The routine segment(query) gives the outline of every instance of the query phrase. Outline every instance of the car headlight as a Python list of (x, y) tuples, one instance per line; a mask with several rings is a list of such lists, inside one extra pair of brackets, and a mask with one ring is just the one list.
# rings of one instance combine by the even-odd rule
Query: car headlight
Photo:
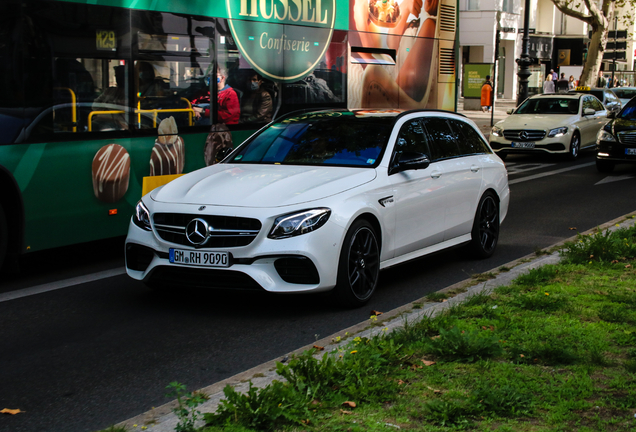
[(548, 137), (560, 137), (568, 133), (568, 128), (566, 127), (558, 127), (560, 128), (551, 129), (548, 134)]
[(135, 214), (134, 214), (132, 219), (134, 224), (139, 227), (147, 231), (151, 231), (150, 218), (149, 211), (142, 201), (139, 201), (136, 206), (135, 210)]
[(609, 132), (603, 129), (602, 129), (598, 131), (597, 136), (597, 143), (598, 143), (602, 141), (609, 142), (616, 142), (616, 141), (613, 135)]
[(300, 235), (311, 232), (316, 230), (325, 224), (330, 216), (331, 210), (327, 208), (318, 208), (289, 214), (281, 216), (276, 219), (270, 232), (267, 238), (278, 239), (282, 239)]
[(494, 126), (491, 131), (492, 135), (500, 137), (503, 136), (503, 131), (500, 127)]

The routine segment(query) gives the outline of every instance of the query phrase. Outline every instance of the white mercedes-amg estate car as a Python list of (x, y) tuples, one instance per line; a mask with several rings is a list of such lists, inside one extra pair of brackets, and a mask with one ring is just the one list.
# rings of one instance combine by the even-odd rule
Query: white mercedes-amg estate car
[(126, 242), (126, 273), (152, 287), (174, 289), (185, 286), (265, 290), (280, 293), (314, 292), (332, 290), (342, 304), (358, 307), (368, 301), (376, 289), (380, 270), (450, 247), (465, 245), (480, 259), (493, 255), (498, 241), (500, 224), (505, 218), (510, 198), (506, 169), (472, 121), (461, 115), (443, 111), (341, 110), (294, 112), (269, 124), (231, 152), (222, 162), (187, 174), (145, 195), (135, 208)]

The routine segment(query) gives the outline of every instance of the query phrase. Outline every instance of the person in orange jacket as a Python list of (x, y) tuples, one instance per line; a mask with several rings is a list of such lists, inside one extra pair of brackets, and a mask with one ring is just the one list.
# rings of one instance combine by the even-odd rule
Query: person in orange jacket
[(481, 91), (481, 107), (482, 111), (486, 112), (490, 112), (492, 108), (492, 97), (493, 85), (491, 81), (491, 76), (487, 74), (486, 80), (482, 86)]

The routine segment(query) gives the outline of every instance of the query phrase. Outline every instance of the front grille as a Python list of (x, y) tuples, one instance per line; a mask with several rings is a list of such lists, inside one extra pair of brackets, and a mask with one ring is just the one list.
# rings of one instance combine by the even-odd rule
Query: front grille
[[(505, 139), (513, 141), (537, 141), (542, 139), (546, 136), (546, 131), (542, 130), (504, 130), (503, 134)], [(520, 136), (522, 132), (525, 132), (525, 138)]]
[(264, 290), (253, 278), (239, 271), (214, 269), (200, 269), (180, 267), (174, 267), (158, 266), (150, 273), (145, 282), (152, 285), (170, 288), (170, 287), (177, 288), (183, 287), (192, 288), (213, 288), (226, 289), (249, 290)]
[(258, 234), (262, 226), (259, 220), (250, 218), (207, 215), (177, 214), (166, 213), (158, 213), (153, 216), (154, 227), (159, 237), (165, 241), (182, 245), (192, 246), (185, 234), (185, 228), (192, 219), (199, 218), (205, 220), (208, 224), (210, 228), (210, 238), (200, 247), (213, 248), (227, 248), (245, 246), (251, 243)]
[(317, 284), (321, 281), (317, 270), (313, 262), (309, 259), (305, 257), (291, 257), (287, 258), (277, 259), (274, 264), (279, 275), (286, 283), (303, 284)]
[(619, 132), (618, 135), (619, 142), (623, 144), (636, 144), (636, 131), (630, 131), (628, 132)]

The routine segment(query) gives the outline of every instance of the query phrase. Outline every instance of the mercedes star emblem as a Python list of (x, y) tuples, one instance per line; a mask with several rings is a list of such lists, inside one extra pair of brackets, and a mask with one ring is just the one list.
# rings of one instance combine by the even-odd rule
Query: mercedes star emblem
[(200, 218), (196, 218), (191, 220), (186, 227), (186, 236), (189, 241), (194, 245), (200, 245), (204, 244), (207, 240), (209, 236), (209, 227), (208, 223), (204, 220)]
[(522, 131), (519, 135), (520, 138), (524, 140), (527, 140), (528, 138), (528, 133), (526, 131)]

